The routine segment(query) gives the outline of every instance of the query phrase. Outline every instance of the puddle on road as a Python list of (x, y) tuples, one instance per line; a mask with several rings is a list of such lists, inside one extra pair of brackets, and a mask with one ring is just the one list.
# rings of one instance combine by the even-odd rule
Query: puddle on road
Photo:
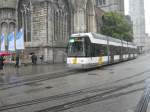
[(48, 86), (44, 87), (40, 87), (32, 89), (30, 90), (24, 92), (26, 93), (33, 93), (46, 90), (52, 89), (54, 87)]
[(5, 85), (3, 84), (8, 84), (16, 82), (22, 79), (18, 77), (13, 75), (0, 74), (0, 84), (3, 85), (1, 84)]
[(131, 70), (134, 68), (125, 68), (125, 70), (128, 70), (126, 71)]
[(48, 86), (44, 88), (49, 89), (50, 89), (54, 87)]
[(25, 85), (32, 86), (30, 87), (37, 86), (35, 87), (40, 86), (44, 84), (41, 83), (32, 82)]
[(110, 74), (114, 74), (116, 72), (111, 71)]
[(95, 73), (89, 73), (91, 74), (87, 74), (90, 75), (99, 75)]

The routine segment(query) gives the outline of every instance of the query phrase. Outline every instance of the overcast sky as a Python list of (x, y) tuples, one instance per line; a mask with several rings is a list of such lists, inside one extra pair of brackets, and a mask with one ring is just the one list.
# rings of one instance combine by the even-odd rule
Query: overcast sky
[[(144, 0), (145, 4), (145, 17), (146, 21), (145, 19), (146, 25), (146, 33), (149, 33), (150, 36), (150, 9), (149, 11), (150, 4), (150, 0)], [(129, 0), (124, 0), (125, 2), (125, 14), (128, 14), (129, 10)]]

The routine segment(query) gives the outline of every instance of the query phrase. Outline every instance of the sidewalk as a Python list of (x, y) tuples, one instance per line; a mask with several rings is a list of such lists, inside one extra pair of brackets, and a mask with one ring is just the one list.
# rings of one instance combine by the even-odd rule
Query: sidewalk
[(11, 75), (18, 76), (33, 75), (41, 74), (44, 73), (42, 74), (47, 73), (52, 73), (61, 71), (68, 70), (68, 67), (67, 69), (66, 64), (37, 64), (39, 65), (34, 65), (22, 66), (19, 68), (15, 68), (15, 66), (13, 65), (5, 65), (4, 68), (4, 75)]

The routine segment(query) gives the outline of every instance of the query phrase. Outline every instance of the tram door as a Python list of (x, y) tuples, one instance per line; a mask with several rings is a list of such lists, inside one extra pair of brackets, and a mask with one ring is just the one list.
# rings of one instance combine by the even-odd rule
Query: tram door
[(87, 59), (87, 63), (91, 65), (95, 64), (94, 63), (94, 59), (93, 61), (94, 57), (93, 59), (94, 55), (94, 50), (95, 50), (94, 46), (91, 42), (89, 38), (85, 38), (85, 56)]
[(110, 53), (110, 63), (114, 63), (114, 47), (113, 46), (109, 46), (110, 48), (109, 47), (110, 51), (109, 50)]
[(121, 46), (120, 51), (120, 61), (123, 61), (123, 49), (124, 51), (123, 46)]

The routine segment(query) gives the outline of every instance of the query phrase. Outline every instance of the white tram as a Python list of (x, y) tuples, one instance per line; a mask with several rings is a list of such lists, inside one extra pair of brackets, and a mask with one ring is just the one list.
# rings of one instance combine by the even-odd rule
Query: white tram
[(104, 35), (93, 33), (80, 33), (78, 34), (72, 34), (70, 38), (69, 37), (68, 50), (67, 63), (68, 67), (82, 69), (90, 68), (105, 65), (119, 62), (133, 59), (137, 57), (137, 47), (132, 43), (109, 37)]

